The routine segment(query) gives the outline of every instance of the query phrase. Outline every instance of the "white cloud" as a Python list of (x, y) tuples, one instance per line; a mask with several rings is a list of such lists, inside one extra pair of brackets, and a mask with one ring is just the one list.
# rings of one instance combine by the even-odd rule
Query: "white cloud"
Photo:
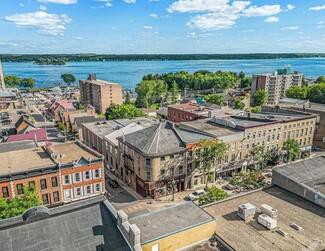
[(151, 26), (144, 26), (144, 29), (148, 30), (152, 30), (154, 28)]
[(10, 16), (6, 16), (5, 19), (6, 21), (15, 23), (18, 26), (34, 27), (40, 34), (57, 35), (63, 35), (65, 29), (65, 25), (72, 21), (66, 14), (59, 15), (55, 14), (51, 14), (41, 11), (37, 11), (39, 12), (31, 13), (15, 14)]
[(126, 3), (132, 4), (136, 3), (136, 0), (122, 0)]
[(287, 26), (289, 27), (284, 27), (280, 29), (282, 30), (297, 30), (301, 27), (297, 26)]
[(321, 21), (317, 22), (317, 25), (321, 25), (324, 24), (324, 21)]
[(40, 7), (40, 10), (45, 11), (47, 10), (47, 7), (43, 5), (40, 5), (39, 9)]
[(325, 5), (321, 5), (323, 6), (316, 6), (309, 8), (309, 10), (316, 11), (325, 10)]
[(100, 2), (104, 3), (104, 4), (98, 7), (94, 7), (94, 9), (103, 8), (107, 7), (111, 7), (112, 5), (111, 1), (113, 0), (93, 0), (96, 2)]
[(266, 18), (264, 21), (268, 23), (274, 23), (279, 22), (279, 18), (277, 17), (268, 17), (270, 18)]
[(147, 0), (150, 2), (159, 2), (161, 0)]
[(288, 4), (287, 6), (287, 10), (291, 10), (295, 9), (295, 6), (291, 4)]
[(150, 17), (157, 19), (158, 17), (158, 15), (156, 14), (149, 14), (149, 18)]
[(296, 32), (296, 34), (300, 35), (304, 33), (302, 32)]
[(24, 4), (22, 3), (19, 4), (20, 7), (24, 7)]
[(265, 16), (270, 16), (275, 15), (281, 12), (282, 12), (281, 7), (280, 5), (266, 5), (258, 7), (256, 6), (251, 6), (243, 11), (244, 16), (250, 17)]
[[(173, 13), (171, 12), (190, 13), (203, 12), (191, 18), (187, 25), (192, 28), (197, 28), (203, 30), (212, 30), (229, 29), (233, 27), (238, 19), (242, 17), (249, 17), (272, 16), (285, 11), (291, 10), (295, 7), (292, 5), (288, 5), (286, 10), (283, 10), (280, 5), (267, 5), (261, 6), (251, 5), (251, 1), (244, 1), (240, 0), (236, 1), (222, 0), (177, 0), (168, 7), (168, 12)], [(273, 17), (264, 21), (276, 22), (276, 17)]]
[(37, 0), (38, 2), (49, 3), (63, 4), (67, 5), (71, 4), (75, 4), (79, 1), (77, 0)]

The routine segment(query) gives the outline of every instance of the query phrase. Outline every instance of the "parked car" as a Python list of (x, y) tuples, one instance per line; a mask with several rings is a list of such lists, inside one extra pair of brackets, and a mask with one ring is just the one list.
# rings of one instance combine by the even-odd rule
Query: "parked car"
[(109, 186), (113, 188), (117, 188), (119, 185), (117, 181), (118, 180), (108, 178), (108, 182)]
[(224, 187), (229, 190), (233, 190), (236, 189), (236, 186), (230, 183), (229, 183)]
[(312, 146), (312, 150), (315, 151), (320, 151), (322, 149), (320, 147), (316, 146)]
[(205, 195), (206, 193), (206, 191), (202, 189), (203, 190), (197, 190), (192, 193), (188, 195), (188, 199), (192, 201), (196, 200), (197, 199), (202, 195)]

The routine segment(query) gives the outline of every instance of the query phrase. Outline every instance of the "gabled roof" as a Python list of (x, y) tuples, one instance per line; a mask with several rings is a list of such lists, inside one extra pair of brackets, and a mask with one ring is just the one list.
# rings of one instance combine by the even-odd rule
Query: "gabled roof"
[(66, 99), (61, 99), (63, 100), (58, 100), (53, 103), (50, 108), (52, 111), (56, 110), (58, 106), (62, 107), (64, 109), (74, 109), (75, 107), (74, 108), (73, 103), (71, 103)]
[(147, 155), (159, 155), (170, 154), (183, 151), (186, 149), (185, 143), (180, 139), (175, 130), (172, 123), (168, 122), (160, 122), (160, 123), (144, 129), (118, 138), (118, 140), (123, 141), (131, 145), (137, 149), (141, 152)]
[(20, 134), (12, 135), (9, 136), (6, 142), (13, 142), (29, 140), (35, 140), (38, 142), (46, 141), (47, 140), (47, 136), (46, 131), (45, 129), (34, 129), (36, 130), (32, 130), (24, 134)]
[(34, 124), (24, 116), (21, 116), (15, 124), (15, 127), (16, 129), (24, 122), (29, 126), (33, 128), (35, 128)]

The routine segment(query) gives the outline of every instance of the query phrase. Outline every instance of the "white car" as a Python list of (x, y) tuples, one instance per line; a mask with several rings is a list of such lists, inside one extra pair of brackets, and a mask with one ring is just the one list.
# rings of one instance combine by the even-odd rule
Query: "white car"
[(199, 198), (201, 195), (205, 195), (206, 194), (205, 190), (197, 190), (192, 193), (188, 195), (188, 199), (192, 201), (194, 201), (194, 200)]

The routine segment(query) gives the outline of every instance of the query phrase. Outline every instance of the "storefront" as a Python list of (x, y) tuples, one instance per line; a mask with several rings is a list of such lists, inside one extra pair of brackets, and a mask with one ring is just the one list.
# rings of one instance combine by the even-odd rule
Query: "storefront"
[(146, 197), (157, 198), (165, 196), (173, 193), (173, 188), (174, 186), (174, 191), (175, 193), (186, 190), (185, 189), (185, 175), (181, 175), (181, 176), (174, 177), (154, 182), (146, 182), (139, 177), (137, 175), (136, 180), (136, 190), (141, 196)]

